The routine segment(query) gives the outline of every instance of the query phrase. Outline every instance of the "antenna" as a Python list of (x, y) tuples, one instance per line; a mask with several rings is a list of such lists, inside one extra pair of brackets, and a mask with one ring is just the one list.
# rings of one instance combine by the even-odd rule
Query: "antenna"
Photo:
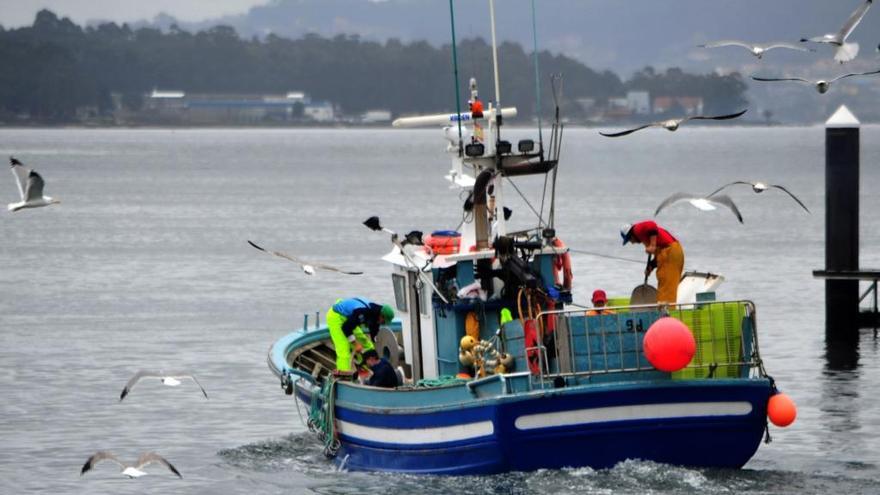
[(463, 144), (461, 114), (459, 84), (459, 76), (457, 60), (457, 53), (455, 29), (455, 20), (453, 0), (449, 0), (450, 16), (452, 43), (452, 50), (454, 70), (454, 81), (456, 109), (456, 115), (460, 116), (457, 120), (458, 134), (458, 153), (459, 157), (463, 157)]

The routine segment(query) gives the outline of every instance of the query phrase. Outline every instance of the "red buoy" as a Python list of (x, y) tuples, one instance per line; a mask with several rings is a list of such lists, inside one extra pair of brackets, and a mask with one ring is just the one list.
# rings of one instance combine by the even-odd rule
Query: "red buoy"
[(769, 398), (767, 409), (767, 413), (768, 417), (773, 424), (780, 427), (785, 427), (793, 423), (797, 415), (797, 409), (795, 403), (787, 394), (781, 393), (777, 393)]
[(643, 347), (646, 357), (653, 366), (659, 370), (669, 372), (677, 371), (685, 367), (692, 359), (696, 350), (696, 344), (692, 333), (684, 323), (674, 317), (663, 317), (653, 323), (646, 333), (643, 342)]

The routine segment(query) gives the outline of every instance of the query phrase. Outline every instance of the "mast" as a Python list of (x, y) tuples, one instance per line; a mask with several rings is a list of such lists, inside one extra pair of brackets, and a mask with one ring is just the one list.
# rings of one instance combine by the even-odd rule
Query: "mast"
[[(495, 110), (493, 122), (495, 128), (494, 141), (490, 148), (495, 155), (496, 171), (494, 183), (495, 207), (494, 211), (489, 213), (495, 216), (496, 228), (496, 235), (502, 236), (507, 234), (506, 223), (503, 213), (504, 204), (502, 183), (503, 179), (497, 168), (500, 166), (501, 158), (497, 153), (496, 144), (501, 140), (500, 129), (502, 122), (500, 88), (500, 82), (498, 62), (495, 19), (494, 0), (489, 0), (493, 63), (495, 95)], [(496, 211), (502, 213), (496, 215)]]

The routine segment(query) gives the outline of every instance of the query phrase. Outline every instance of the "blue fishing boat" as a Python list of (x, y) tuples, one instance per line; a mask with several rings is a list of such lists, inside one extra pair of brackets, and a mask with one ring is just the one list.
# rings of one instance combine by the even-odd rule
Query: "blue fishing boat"
[[(466, 191), (462, 224), (458, 230), (397, 235), (373, 217), (364, 224), (391, 237), (392, 250), (382, 258), (389, 266), (397, 319), (374, 336), (377, 351), (399, 371), (399, 387), (382, 389), (335, 375), (336, 356), (327, 327), (303, 328), (279, 339), (269, 348), (268, 363), (285, 393), (307, 405), (310, 427), (324, 444), (324, 453), (347, 469), (440, 474), (478, 474), (582, 466), (605, 468), (630, 458), (689, 466), (739, 468), (754, 455), (768, 428), (768, 401), (777, 391), (760, 358), (755, 304), (745, 300), (720, 300), (716, 290), (723, 277), (706, 273), (687, 273), (680, 284), (677, 304), (656, 304), (647, 290), (636, 290), (631, 296), (611, 298), (603, 310), (573, 303), (570, 280), (565, 275), (566, 248), (558, 239), (552, 220), (556, 197), (551, 187), (549, 216), (527, 231), (508, 232), (503, 188), (506, 177), (537, 175), (556, 183), (563, 126), (557, 115), (546, 146), (543, 139), (508, 142), (501, 138), (501, 123), (517, 114), (514, 108), (500, 108), (496, 75), (496, 98), (483, 109), (473, 79), (469, 111), (398, 119), (395, 126), (434, 125), (442, 127), (452, 165), (447, 177), (453, 185)], [(685, 325), (696, 346), (688, 364), (677, 371), (661, 371), (651, 364), (645, 351), (644, 336), (658, 320), (671, 317)]]

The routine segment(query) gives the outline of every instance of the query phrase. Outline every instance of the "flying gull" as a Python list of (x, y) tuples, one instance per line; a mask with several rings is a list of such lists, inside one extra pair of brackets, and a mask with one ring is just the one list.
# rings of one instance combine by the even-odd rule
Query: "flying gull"
[(134, 465), (129, 465), (122, 462), (112, 453), (105, 451), (99, 451), (90, 457), (82, 467), (80, 475), (83, 475), (101, 461), (108, 460), (112, 461), (118, 464), (122, 469), (121, 473), (130, 478), (137, 478), (148, 473), (140, 469), (152, 463), (158, 463), (163, 465), (180, 478), (182, 478), (181, 474), (173, 465), (160, 455), (154, 452), (150, 452), (142, 454)]
[(44, 184), (44, 180), (38, 173), (31, 169), (24, 166), (20, 161), (13, 157), (10, 157), (11, 169), (16, 179), (21, 198), (20, 202), (8, 204), (8, 210), (14, 212), (26, 208), (35, 208), (60, 203), (59, 199), (55, 199), (43, 195)]
[(845, 63), (855, 58), (859, 51), (859, 44), (854, 42), (850, 43), (845, 42), (847, 38), (860, 22), (865, 15), (872, 4), (873, 0), (865, 0), (851, 15), (839, 32), (827, 34), (821, 36), (810, 38), (804, 38), (799, 41), (804, 42), (812, 42), (829, 44), (837, 47), (835, 52), (834, 59), (840, 63)]
[(643, 125), (639, 127), (615, 133), (610, 133), (600, 132), (601, 135), (608, 137), (617, 137), (624, 136), (643, 129), (651, 127), (662, 127), (670, 131), (675, 131), (683, 123), (693, 120), (725, 120), (737, 118), (744, 114), (748, 110), (744, 110), (735, 114), (716, 116), (693, 116), (682, 118), (655, 122)]
[(247, 242), (253, 247), (259, 250), (275, 256), (280, 257), (299, 264), (304, 273), (311, 275), (315, 275), (316, 269), (323, 269), (349, 275), (360, 275), (364, 273), (360, 271), (348, 271), (329, 265), (317, 263), (308, 263), (296, 257), (280, 252), (267, 250), (248, 240)]
[(858, 76), (871, 75), (880, 73), (880, 69), (875, 71), (858, 73), (850, 73), (838, 76), (830, 80), (821, 80), (813, 81), (800, 78), (772, 78), (760, 77), (753, 75), (750, 77), (754, 80), (767, 82), (790, 81), (801, 82), (814, 85), (817, 91), (821, 94), (828, 92), (832, 84), (833, 83), (841, 79), (853, 76)]
[(665, 207), (681, 202), (686, 201), (695, 207), (703, 211), (709, 211), (714, 210), (719, 206), (723, 206), (731, 210), (741, 224), (743, 222), (743, 218), (738, 208), (731, 198), (725, 195), (719, 195), (699, 196), (688, 193), (680, 192), (673, 194), (664, 200), (657, 208), (654, 214), (655, 218)]
[(169, 372), (167, 373), (160, 371), (139, 370), (127, 383), (120, 395), (120, 402), (129, 394), (131, 390), (141, 379), (148, 378), (154, 378), (159, 379), (165, 386), (177, 386), (181, 384), (180, 380), (189, 379), (198, 385), (207, 400), (208, 396), (205, 390), (193, 375), (186, 372)]
[(780, 42), (763, 44), (753, 44), (738, 40), (724, 40), (703, 44), (697, 46), (705, 48), (713, 48), (729, 46), (737, 46), (745, 48), (753, 55), (759, 59), (762, 59), (764, 53), (772, 49), (782, 48), (808, 52), (816, 50), (805, 48), (801, 46), (789, 43)]
[(803, 202), (800, 200), (792, 193), (784, 187), (780, 185), (770, 184), (759, 182), (735, 181), (722, 186), (713, 192), (708, 196), (713, 196), (728, 187), (739, 184), (749, 185), (755, 193), (760, 193), (771, 188), (781, 190), (787, 194), (802, 207), (805, 211), (810, 212)]

